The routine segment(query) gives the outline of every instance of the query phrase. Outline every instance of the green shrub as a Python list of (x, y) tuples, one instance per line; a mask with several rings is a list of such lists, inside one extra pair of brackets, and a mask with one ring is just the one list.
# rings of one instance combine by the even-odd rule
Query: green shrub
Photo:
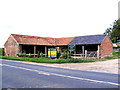
[(17, 54), (18, 57), (22, 57), (22, 53), (20, 52), (21, 53)]
[(23, 57), (26, 57), (27, 56), (25, 50), (22, 54)]
[(40, 57), (44, 57), (44, 55), (41, 51), (40, 56)]
[(33, 56), (29, 53), (28, 57), (31, 58)]
[(39, 59), (40, 55), (40, 51), (38, 51), (37, 56)]
[(61, 51), (58, 51), (57, 54), (57, 59), (59, 59), (61, 55)]
[(68, 57), (71, 58), (71, 52), (69, 52)]
[(2, 48), (2, 56), (4, 56), (4, 48)]
[(67, 59), (67, 50), (65, 50), (62, 55), (62, 58)]

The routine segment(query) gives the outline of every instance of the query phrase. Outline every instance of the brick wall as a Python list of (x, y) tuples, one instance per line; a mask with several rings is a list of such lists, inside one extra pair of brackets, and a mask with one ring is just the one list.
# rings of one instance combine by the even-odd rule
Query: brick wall
[(101, 58), (108, 56), (111, 57), (113, 56), (113, 45), (109, 37), (107, 35), (101, 44), (102, 48), (102, 51), (100, 47), (101, 53)]
[(4, 46), (5, 50), (4, 49), (5, 55), (5, 56), (9, 56), (7, 55), (12, 56), (17, 56), (19, 48), (19, 46), (15, 40), (14, 39), (12, 35), (10, 35), (10, 36), (6, 42)]

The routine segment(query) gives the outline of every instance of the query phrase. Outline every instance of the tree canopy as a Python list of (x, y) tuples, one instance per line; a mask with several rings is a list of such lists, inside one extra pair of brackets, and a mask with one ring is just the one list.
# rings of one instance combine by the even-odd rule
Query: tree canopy
[(116, 20), (115, 20), (112, 26), (111, 24), (111, 27), (107, 28), (104, 34), (108, 35), (113, 43), (116, 43), (118, 39), (119, 41), (120, 39), (120, 19)]

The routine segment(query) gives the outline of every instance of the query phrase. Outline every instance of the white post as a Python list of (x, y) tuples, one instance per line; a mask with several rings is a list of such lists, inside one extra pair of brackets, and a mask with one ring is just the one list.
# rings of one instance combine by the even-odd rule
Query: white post
[(97, 57), (99, 60), (99, 50), (97, 50)]
[(85, 61), (87, 58), (87, 50), (85, 50)]
[(74, 57), (75, 59), (76, 52), (75, 50), (74, 53)]
[(84, 46), (82, 46), (82, 52), (84, 58)]

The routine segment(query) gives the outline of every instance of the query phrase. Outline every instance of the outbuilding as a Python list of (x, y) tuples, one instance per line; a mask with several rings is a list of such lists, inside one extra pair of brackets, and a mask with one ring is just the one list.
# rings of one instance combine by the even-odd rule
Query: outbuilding
[(111, 41), (107, 35), (91, 35), (87, 36), (71, 37), (58, 38), (44, 37), (35, 36), (25, 35), (15, 34), (11, 34), (7, 40), (4, 45), (5, 51), (4, 49), (5, 53), (5, 56), (17, 56), (18, 53), (21, 53), (26, 52), (26, 54), (33, 54), (35, 58), (35, 55), (36, 57), (38, 51), (42, 52), (47, 56), (48, 47), (49, 48), (57, 48), (58, 52), (60, 49), (62, 52), (67, 49), (68, 49), (68, 45), (75, 45), (76, 47), (76, 51), (73, 53), (77, 54), (75, 55), (85, 53), (85, 50), (89, 51), (87, 52), (93, 51), (91, 52), (95, 52), (99, 50), (100, 56), (102, 58), (108, 56), (113, 56), (113, 46)]

